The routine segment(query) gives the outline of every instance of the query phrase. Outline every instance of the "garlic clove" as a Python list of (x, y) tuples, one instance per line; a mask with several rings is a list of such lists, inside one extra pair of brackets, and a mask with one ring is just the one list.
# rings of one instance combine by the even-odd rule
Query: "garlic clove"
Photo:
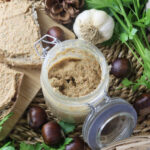
[(146, 10), (149, 9), (150, 9), (150, 0), (149, 0), (146, 5)]
[[(150, 0), (149, 0), (146, 5), (146, 10), (150, 9)], [(149, 32), (150, 31), (150, 27), (148, 27)]]
[(112, 17), (108, 17), (107, 22), (102, 26), (101, 27), (100, 29), (99, 27), (99, 32), (102, 33), (102, 37), (105, 37), (103, 38), (98, 40), (98, 43), (101, 43), (108, 40), (112, 37), (115, 25), (114, 20), (113, 21)]
[(96, 42), (96, 44), (100, 43), (104, 43), (103, 42), (108, 40), (112, 37), (115, 24), (113, 18), (109, 16), (106, 12), (98, 10), (93, 9), (92, 8), (91, 13), (95, 14), (93, 16), (93, 24), (98, 30), (101, 36), (101, 38), (99, 38)]
[(92, 9), (91, 12), (92, 15), (93, 13), (93, 25), (97, 27), (98, 28), (99, 28), (105, 24), (105, 22), (107, 22), (108, 17), (109, 17), (106, 12), (99, 10)]

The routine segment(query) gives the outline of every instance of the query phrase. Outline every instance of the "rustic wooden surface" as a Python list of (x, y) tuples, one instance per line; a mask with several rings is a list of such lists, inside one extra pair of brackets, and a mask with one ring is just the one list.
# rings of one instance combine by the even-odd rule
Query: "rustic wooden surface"
[[(24, 73), (25, 73), (20, 93), (19, 98), (15, 104), (14, 105), (12, 110), (13, 114), (13, 116), (3, 125), (3, 129), (0, 133), (0, 140), (3, 140), (9, 133), (13, 128), (28, 106), (36, 95), (40, 89), (40, 70), (33, 70), (25, 69), (13, 68)], [(63, 26), (58, 24), (49, 17), (46, 14), (44, 10), (38, 10), (38, 19), (41, 29), (42, 36), (43, 35), (47, 32), (50, 27), (54, 26), (58, 26), (63, 29), (63, 30), (65, 34), (65, 39), (74, 39), (75, 37), (75, 36), (70, 30)]]
[(102, 149), (103, 150), (149, 150), (150, 146), (150, 136), (134, 136), (136, 137), (132, 137), (122, 141), (118, 142), (116, 142), (110, 146)]
[(13, 114), (10, 118), (10, 119), (7, 120), (3, 126), (3, 128), (1, 132), (0, 133), (0, 140), (3, 140), (9, 133), (13, 128), (28, 106), (36, 95), (38, 91), (39, 91), (41, 86), (40, 85), (40, 71), (36, 70), (31, 70), (19, 69), (15, 69), (24, 73), (24, 76), (20, 91), (20, 93), (18, 99), (13, 106), (12, 110)]

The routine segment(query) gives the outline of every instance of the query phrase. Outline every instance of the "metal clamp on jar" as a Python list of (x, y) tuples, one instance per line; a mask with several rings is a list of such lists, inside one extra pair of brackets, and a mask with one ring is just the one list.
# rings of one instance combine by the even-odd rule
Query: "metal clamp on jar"
[[(105, 58), (98, 48), (91, 44), (87, 42), (79, 40), (69, 40), (62, 42), (60, 42), (55, 38), (49, 35), (45, 35), (45, 36), (35, 43), (35, 48), (37, 52), (44, 60), (42, 67), (41, 78), (41, 84), (45, 100), (47, 105), (55, 116), (62, 120), (66, 122), (75, 123), (79, 123), (84, 122), (82, 131), (84, 139), (93, 150), (98, 150), (114, 142), (125, 139), (131, 135), (136, 124), (137, 120), (137, 116), (136, 112), (133, 107), (129, 103), (124, 100), (120, 98), (111, 98), (107, 96), (108, 87), (109, 83), (109, 68), (106, 62)], [(68, 97), (57, 92), (53, 88), (50, 84), (48, 78), (48, 71), (51, 66), (58, 61), (63, 58), (75, 56), (80, 58), (83, 56), (79, 52), (79, 50), (85, 51), (91, 54), (95, 57), (99, 64), (102, 70), (101, 75), (101, 81), (97, 88), (92, 92), (87, 95), (79, 97)], [(49, 45), (44, 49), (42, 43), (51, 44), (57, 44), (50, 50)], [(77, 49), (73, 52), (62, 53), (69, 48)], [(52, 42), (46, 41), (47, 37), (53, 38)], [(40, 45), (42, 49), (42, 55), (37, 48)]]

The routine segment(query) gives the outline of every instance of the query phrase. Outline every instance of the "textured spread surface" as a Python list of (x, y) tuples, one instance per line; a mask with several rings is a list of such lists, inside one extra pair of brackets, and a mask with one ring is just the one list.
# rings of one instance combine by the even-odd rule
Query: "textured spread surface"
[(21, 73), (12, 69), (9, 68), (5, 65), (0, 63), (0, 119), (7, 115), (11, 110), (12, 108), (13, 103), (15, 102), (18, 96), (20, 87), (23, 77), (23, 73)]
[(86, 95), (90, 93), (96, 89), (100, 82), (101, 78), (101, 71), (100, 66), (98, 62), (94, 56), (86, 52), (87, 53), (83, 53), (84, 55), (85, 56), (81, 59), (77, 58), (65, 58), (59, 61), (52, 66), (49, 70), (49, 79), (51, 86), (62, 94), (71, 97), (78, 97)]
[(0, 64), (0, 108), (1, 108), (8, 104), (12, 99), (15, 95), (16, 89), (16, 71), (10, 69), (6, 66), (2, 64)]
[(40, 37), (39, 32), (40, 34), (40, 30), (38, 25), (36, 22), (36, 16), (33, 15), (32, 3), (28, 1), (24, 0), (20, 1), (19, 0), (15, 0), (8, 3), (0, 3), (0, 27), (1, 25), (0, 32), (0, 53), (1, 61), (14, 65), (18, 66), (25, 65), (37, 65), (37, 66), (42, 63), (39, 57), (36, 53), (34, 48), (34, 44)]
[(1, 15), (0, 20), (2, 21), (4, 19), (8, 19), (18, 15), (21, 15), (27, 12), (27, 11), (31, 6), (31, 2), (28, 2), (24, 0), (19, 0), (21, 1), (17, 0), (13, 0), (13, 3), (12, 1), (8, 3), (7, 2), (5, 3), (1, 3), (0, 6), (0, 11)]

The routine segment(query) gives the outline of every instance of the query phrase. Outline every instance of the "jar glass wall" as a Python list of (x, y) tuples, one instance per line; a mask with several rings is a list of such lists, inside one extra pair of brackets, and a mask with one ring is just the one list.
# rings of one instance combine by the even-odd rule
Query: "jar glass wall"
[[(67, 122), (74, 123), (78, 123), (83, 122), (85, 118), (88, 114), (90, 111), (89, 105), (96, 106), (100, 104), (104, 99), (105, 93), (108, 89), (109, 77), (109, 69), (107, 64), (105, 58), (98, 48), (87, 42), (78, 40), (69, 40), (58, 44), (53, 47), (48, 53), (44, 61), (42, 68), (41, 78), (41, 82), (42, 88), (46, 103), (50, 108), (54, 115), (58, 117), (58, 118)], [(100, 83), (96, 89), (92, 92), (87, 95), (79, 97), (71, 98), (73, 97), (68, 97), (59, 93), (60, 92), (56, 92), (50, 84), (49, 82), (48, 75), (49, 68), (54, 64), (60, 60), (64, 58), (74, 57), (78, 58), (82, 58), (82, 53), (79, 52), (81, 51), (85, 51), (93, 55), (96, 59), (100, 66), (101, 70), (101, 79)], [(72, 49), (72, 48), (76, 50), (74, 51), (69, 51), (65, 52), (66, 48), (67, 50), (68, 48)]]

